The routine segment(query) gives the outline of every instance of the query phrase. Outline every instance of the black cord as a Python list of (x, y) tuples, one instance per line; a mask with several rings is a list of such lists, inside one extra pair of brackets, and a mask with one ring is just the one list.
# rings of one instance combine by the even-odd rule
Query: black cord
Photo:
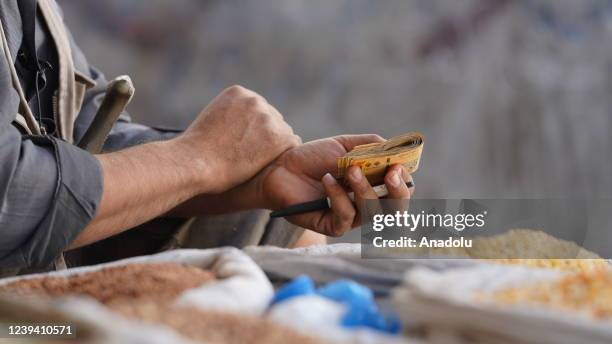
[(42, 73), (42, 75), (40, 70), (36, 70), (35, 80), (35, 93), (38, 109), (38, 113), (37, 115), (40, 129), (41, 133), (43, 136), (47, 134), (45, 125), (43, 124), (42, 115), (42, 110), (40, 97), (39, 80), (41, 76), (44, 77), (44, 73)]

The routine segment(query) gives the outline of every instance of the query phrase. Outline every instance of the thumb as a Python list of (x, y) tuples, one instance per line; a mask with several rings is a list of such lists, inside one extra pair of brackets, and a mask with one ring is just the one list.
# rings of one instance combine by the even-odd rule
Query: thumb
[(334, 139), (344, 146), (347, 152), (353, 149), (355, 146), (372, 143), (378, 143), (386, 141), (383, 137), (375, 134), (361, 134), (359, 135), (342, 135), (334, 137)]

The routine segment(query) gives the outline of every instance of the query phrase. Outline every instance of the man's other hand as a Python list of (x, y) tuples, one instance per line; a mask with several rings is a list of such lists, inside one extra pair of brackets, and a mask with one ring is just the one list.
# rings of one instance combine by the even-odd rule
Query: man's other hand
[(206, 107), (178, 140), (183, 143), (184, 148), (193, 158), (193, 162), (198, 169), (202, 171), (202, 191), (209, 193), (218, 193), (229, 189), (249, 179), (285, 151), (300, 144), (301, 140), (284, 120), (282, 115), (260, 95), (240, 86), (232, 86), (221, 93)]
[[(365, 200), (378, 198), (372, 187), (362, 173), (359, 167), (351, 167), (348, 171), (349, 188), (355, 193), (355, 203), (350, 200), (346, 191), (328, 172), (337, 170), (337, 158), (343, 156), (355, 146), (363, 144), (383, 141), (382, 137), (375, 135), (347, 135), (313, 141), (287, 151), (257, 176), (252, 182), (256, 182), (260, 200), (269, 209), (278, 209), (300, 203), (322, 198), (329, 197), (331, 202), (331, 209), (287, 217), (290, 222), (329, 236), (340, 236), (360, 224), (360, 212), (364, 206)], [(389, 168), (385, 178), (385, 183), (389, 191), (388, 198), (399, 199), (409, 199), (415, 188), (407, 188), (406, 182), (412, 179), (401, 165), (394, 165)]]

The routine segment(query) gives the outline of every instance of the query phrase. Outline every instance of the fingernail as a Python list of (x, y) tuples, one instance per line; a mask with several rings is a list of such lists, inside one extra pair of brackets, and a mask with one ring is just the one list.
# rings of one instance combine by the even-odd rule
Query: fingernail
[(329, 173), (328, 173), (323, 176), (322, 181), (325, 185), (331, 186), (335, 184), (335, 178)]
[(358, 182), (361, 181), (362, 177), (362, 173), (360, 169), (358, 168), (352, 168), (350, 172), (350, 177), (354, 182)]
[(390, 176), (389, 181), (391, 185), (392, 186), (396, 188), (400, 186), (401, 182), (401, 179), (398, 173), (394, 173)]

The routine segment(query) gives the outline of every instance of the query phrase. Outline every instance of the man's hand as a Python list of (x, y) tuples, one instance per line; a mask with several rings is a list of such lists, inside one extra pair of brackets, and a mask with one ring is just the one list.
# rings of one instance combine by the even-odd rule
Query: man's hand
[[(376, 199), (377, 196), (359, 168), (353, 167), (349, 169), (349, 186), (355, 193), (355, 203), (349, 199), (347, 192), (328, 172), (337, 170), (337, 158), (344, 155), (358, 145), (383, 141), (382, 137), (375, 135), (346, 135), (309, 142), (286, 151), (251, 180), (222, 194), (208, 195), (200, 195), (183, 204), (172, 212), (173, 216), (189, 217), (205, 214), (217, 214), (258, 208), (279, 209), (292, 205), (327, 197), (331, 199), (331, 209), (294, 216), (286, 218), (291, 222), (305, 228), (330, 236), (339, 236), (358, 225), (360, 220), (360, 212), (363, 208), (365, 199)], [(401, 199), (409, 199), (415, 188), (408, 188), (405, 183), (412, 179), (401, 165), (394, 165), (388, 170), (385, 180), (389, 193), (388, 198)]]
[(284, 120), (281, 114), (261, 96), (254, 92), (239, 86), (232, 86), (221, 93), (206, 107), (178, 140), (184, 143), (185, 150), (191, 153), (195, 163), (202, 172), (203, 192), (212, 193), (222, 192), (249, 179), (285, 151), (301, 143), (300, 138), (294, 134), (291, 128)]
[(255, 93), (235, 85), (225, 90), (208, 105), (183, 135), (168, 141), (148, 143), (112, 153), (97, 155), (104, 178), (104, 188), (101, 202), (95, 217), (71, 245), (73, 249), (119, 233), (163, 214), (200, 194), (223, 192), (249, 179), (285, 151), (300, 144), (301, 140), (296, 136), (277, 110)]
[[(350, 189), (355, 192), (355, 203), (349, 199), (347, 192), (329, 172), (337, 169), (336, 159), (344, 155), (356, 145), (383, 141), (378, 135), (347, 135), (310, 142), (287, 151), (255, 178), (259, 185), (259, 192), (266, 206), (271, 209), (280, 209), (288, 206), (321, 198), (329, 197), (331, 201), (331, 209), (288, 217), (290, 222), (329, 236), (340, 236), (352, 228), (358, 226), (360, 221), (360, 212), (363, 208), (365, 200), (378, 198), (372, 187), (362, 173), (359, 167), (350, 167), (348, 173)], [(411, 178), (400, 165), (394, 165), (388, 170), (385, 180), (389, 193), (389, 198), (400, 199), (409, 199), (413, 190), (409, 189), (405, 184)]]

